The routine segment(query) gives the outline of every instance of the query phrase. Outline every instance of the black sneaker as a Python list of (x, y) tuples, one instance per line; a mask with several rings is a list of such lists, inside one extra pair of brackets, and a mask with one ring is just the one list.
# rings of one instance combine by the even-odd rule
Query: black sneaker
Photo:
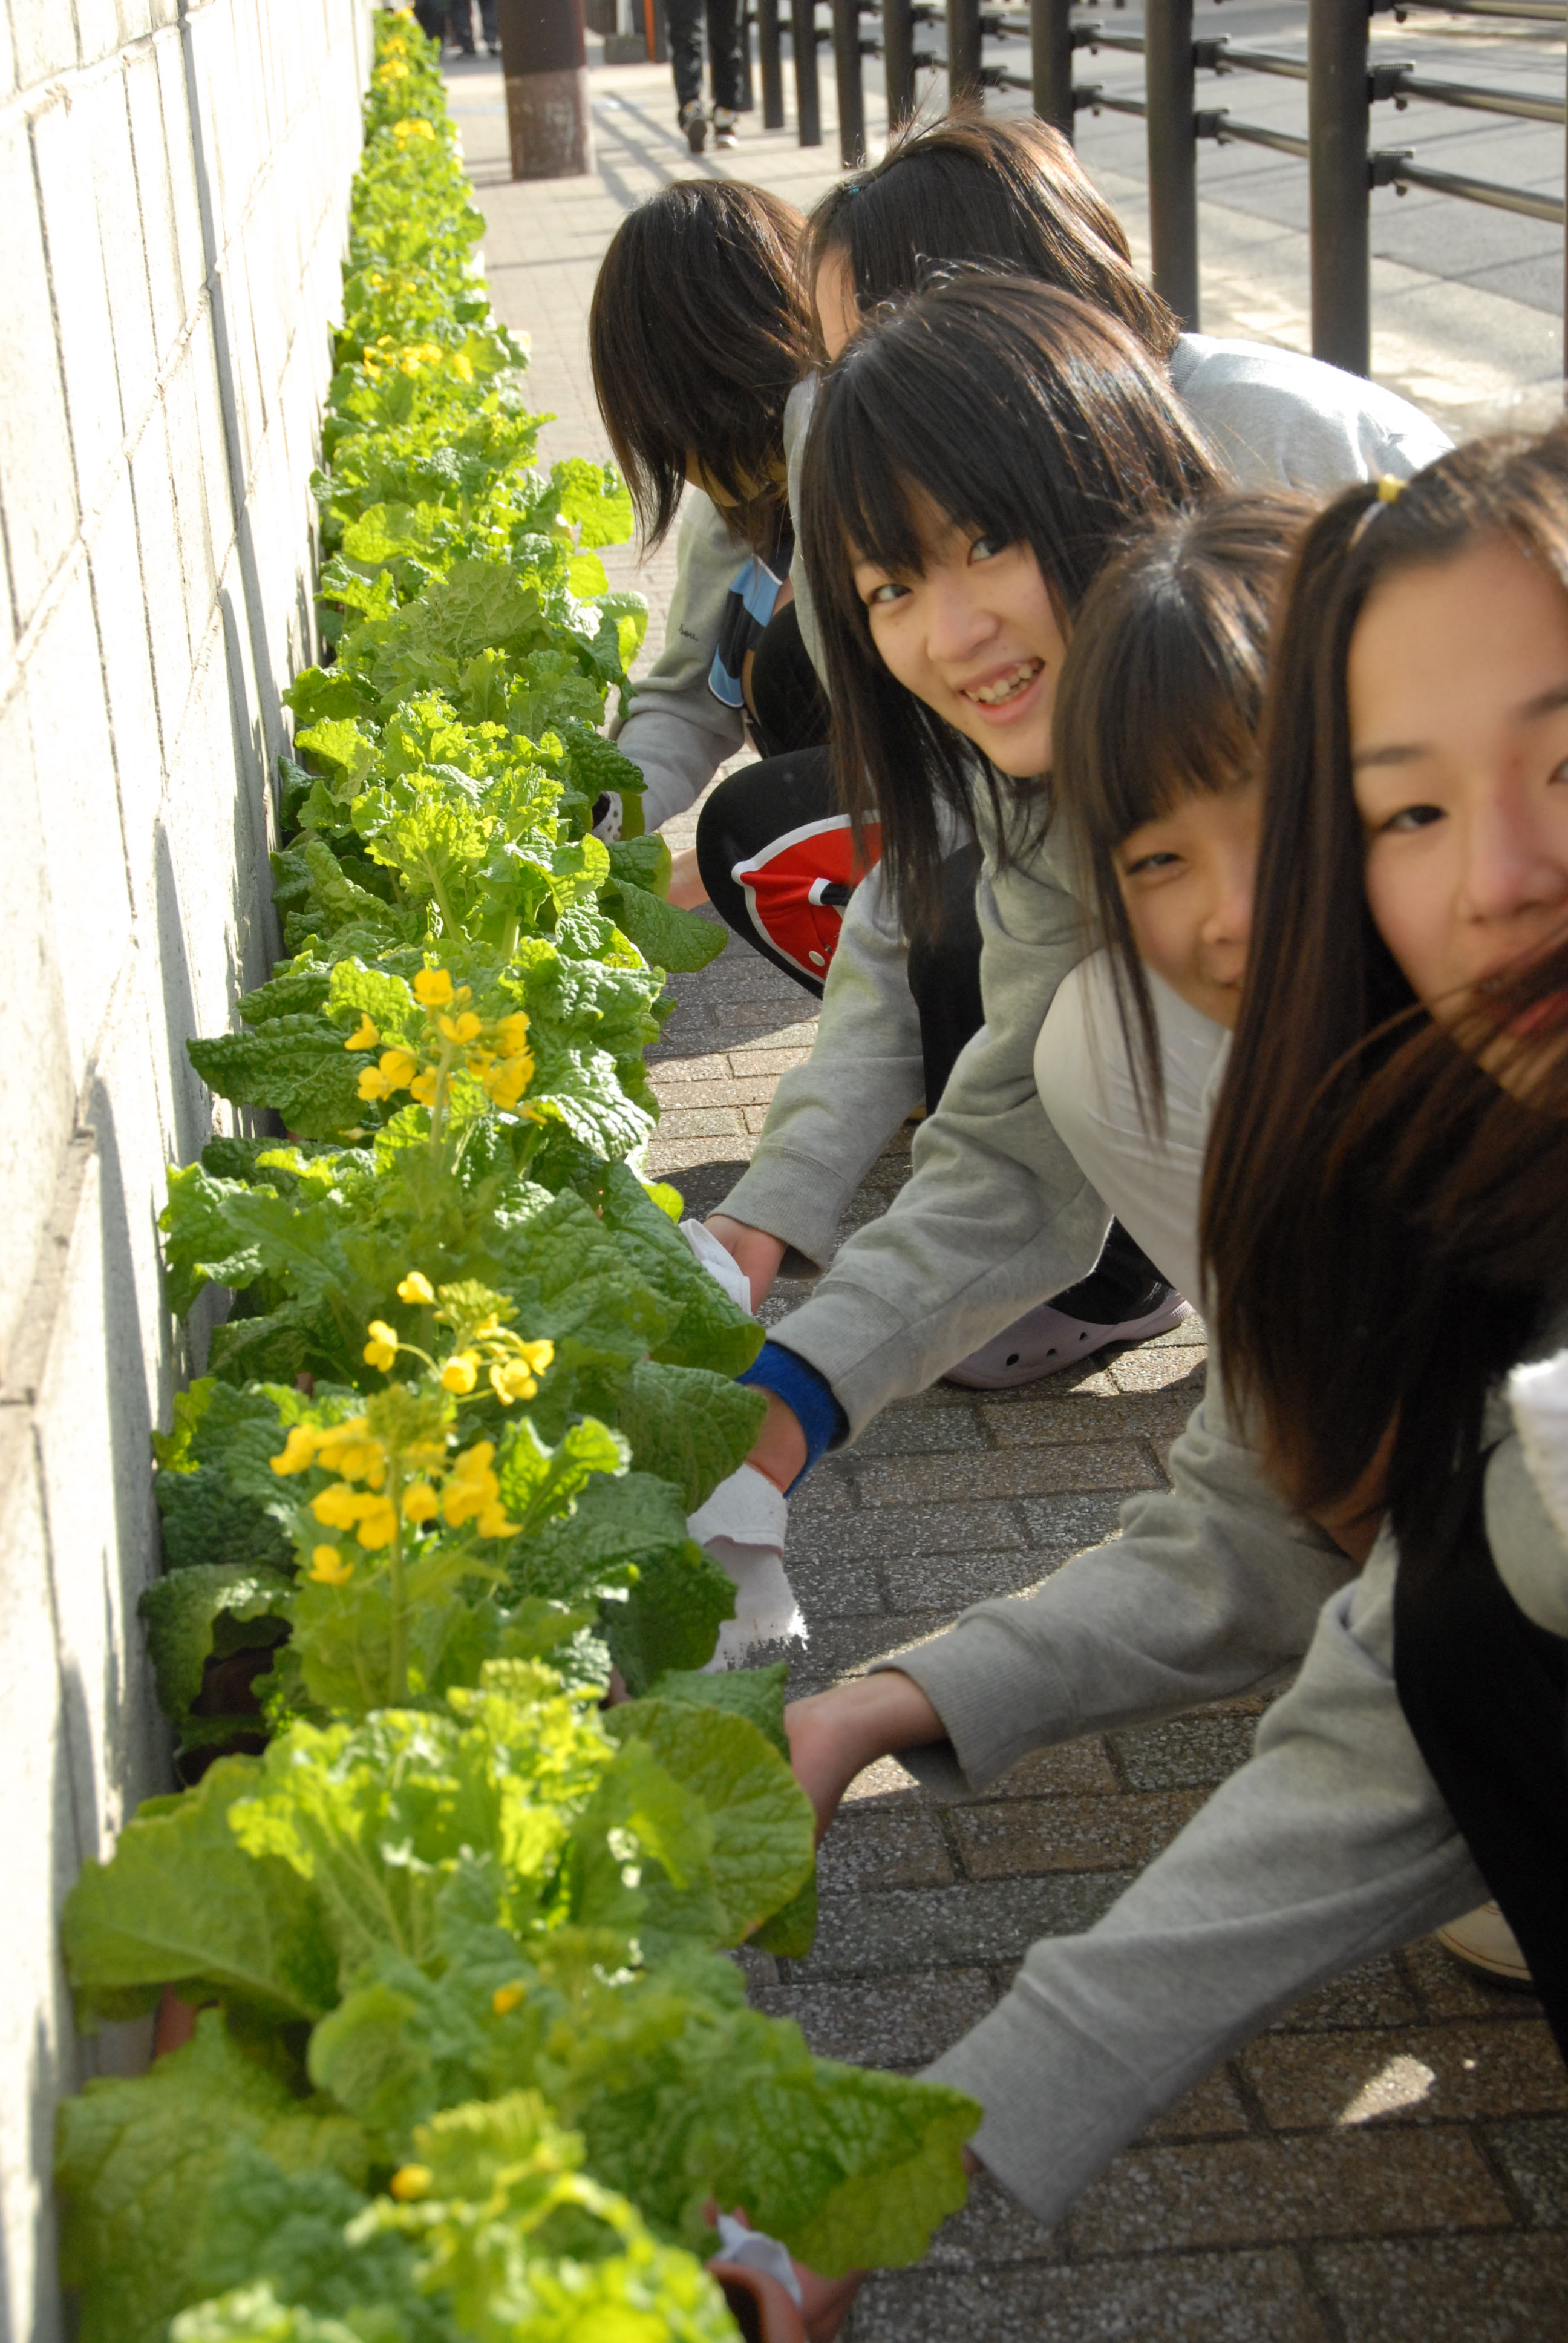
[(690, 100), (682, 106), (678, 117), (678, 126), (685, 132), (690, 152), (695, 155), (702, 152), (706, 144), (708, 123), (700, 100)]

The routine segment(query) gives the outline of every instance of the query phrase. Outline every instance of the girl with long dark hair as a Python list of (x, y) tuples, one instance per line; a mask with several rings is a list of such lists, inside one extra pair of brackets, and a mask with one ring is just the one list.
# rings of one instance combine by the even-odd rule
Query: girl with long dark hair
[(1568, 1363), (1556, 1356), (1568, 1335), (1568, 432), (1537, 441), (1466, 447), (1409, 484), (1350, 489), (1310, 529), (1292, 583), (1271, 687), (1263, 840), (1241, 1011), (1211, 1141), (1203, 1230), (1226, 1393), (1267, 1480), (1245, 1484), (1239, 1441), (1214, 1385), (1171, 1456), (1172, 1491), (1132, 1502), (1120, 1538), (1063, 1567), (1030, 1599), (978, 1605), (946, 1636), (789, 1715), (797, 1766), (826, 1822), (852, 1773), (885, 1750), (976, 1790), (1035, 1748), (1269, 1678), (1287, 1603), (1336, 1569), (1307, 1509), (1372, 1543), (1369, 1561), (1324, 1601), (1298, 1679), (1260, 1725), (1253, 1755), (1091, 1932), (1035, 1945), (1011, 1993), (930, 2071), (981, 2100), (978, 2158), (1050, 2222), (1137, 2129), (1303, 1991), (1464, 1911), (1490, 1886), (1523, 1943), (1559, 2045), (1568, 2055)]

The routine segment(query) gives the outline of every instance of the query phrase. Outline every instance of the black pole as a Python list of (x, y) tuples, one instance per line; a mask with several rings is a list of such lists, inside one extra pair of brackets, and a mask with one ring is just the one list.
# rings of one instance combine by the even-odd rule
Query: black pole
[(897, 129), (912, 116), (916, 102), (912, 0), (881, 0), (887, 102), (890, 131)]
[(791, 28), (799, 146), (819, 146), (821, 143), (815, 6), (815, 0), (791, 0)]
[(847, 169), (859, 167), (864, 161), (866, 151), (862, 67), (859, 35), (859, 0), (832, 0), (832, 25), (841, 165)]
[(947, 0), (948, 66), (950, 104), (963, 96), (978, 98), (980, 92), (981, 37), (980, 0)]
[(1030, 27), (1032, 103), (1036, 115), (1071, 139), (1074, 127), (1072, 88), (1073, 47), (1070, 15), (1071, 0), (1030, 0)]
[(1153, 287), (1188, 329), (1196, 329), (1199, 320), (1196, 149), (1192, 42), (1192, 0), (1145, 0), (1144, 27)]
[(758, 39), (763, 105), (763, 127), (775, 130), (783, 126), (785, 119), (779, 8), (779, 0), (758, 0)]
[(1309, 106), (1312, 321), (1312, 355), (1352, 372), (1366, 375), (1370, 368), (1370, 222), (1368, 0), (1309, 0)]
[(593, 148), (582, 0), (497, 0), (513, 179), (583, 176), (593, 169)]

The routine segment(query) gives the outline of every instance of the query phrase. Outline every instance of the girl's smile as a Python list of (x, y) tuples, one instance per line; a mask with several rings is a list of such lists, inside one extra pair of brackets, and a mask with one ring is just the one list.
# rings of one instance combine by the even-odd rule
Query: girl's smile
[(923, 548), (920, 569), (895, 573), (864, 559), (854, 564), (854, 588), (865, 607), (872, 644), (893, 678), (981, 749), (1001, 770), (1017, 778), (1031, 778), (1048, 769), (1056, 685), (1066, 653), (1066, 641), (1049, 588), (1030, 545), (1007, 542), (948, 519), (929, 497), (920, 493), (912, 501)]

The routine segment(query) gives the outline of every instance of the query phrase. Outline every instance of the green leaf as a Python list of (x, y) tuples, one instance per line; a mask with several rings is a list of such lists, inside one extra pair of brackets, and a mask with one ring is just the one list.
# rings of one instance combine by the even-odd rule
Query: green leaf
[(146, 1586), (138, 1602), (138, 1614), (147, 1627), (147, 1640), (161, 1707), (176, 1725), (183, 1722), (201, 1692), (206, 1664), (214, 1650), (215, 1630), (220, 1619), (253, 1622), (270, 1615), (276, 1623), (273, 1635), (259, 1632), (252, 1640), (259, 1646), (276, 1640), (284, 1631), (284, 1612), (292, 1582), (276, 1570), (234, 1564), (220, 1565), (196, 1565), (176, 1571)]
[(552, 1517), (564, 1512), (595, 1475), (618, 1473), (626, 1470), (626, 1443), (604, 1424), (590, 1418), (570, 1428), (553, 1449), (546, 1447), (526, 1417), (504, 1443), (495, 1464), (504, 1505), (525, 1536), (537, 1534)]
[(766, 1411), (766, 1393), (703, 1369), (647, 1362), (636, 1365), (619, 1408), (619, 1423), (631, 1444), (633, 1463), (639, 1470), (658, 1475), (679, 1487), (688, 1513), (696, 1512), (719, 1484), (746, 1461), (758, 1437)]
[(367, 1111), (357, 1096), (358, 1073), (366, 1059), (346, 1051), (344, 1032), (318, 1014), (276, 1016), (236, 1033), (186, 1041), (186, 1051), (194, 1069), (217, 1095), (246, 1106), (276, 1108), (290, 1129), (305, 1138), (333, 1139), (362, 1123)]
[(192, 2001), (214, 1996), (276, 2022), (318, 2017), (335, 1997), (335, 1963), (318, 1901), (304, 1880), (286, 1865), (242, 1852), (230, 1826), (230, 1810), (256, 1785), (256, 1760), (232, 1756), (214, 1763), (196, 1787), (173, 1799), (151, 1801), (124, 1827), (107, 1865), (88, 1859), (65, 1904), (63, 1930), (66, 1968), (85, 2023), (131, 2016), (155, 2007), (166, 1983)]
[(199, 2018), (194, 2040), (136, 2079), (96, 2079), (61, 2108), (56, 2177), (65, 2209), (61, 2276), (79, 2293), (81, 2343), (164, 2343), (168, 2318), (193, 2298), (186, 2269), (190, 2243), (231, 2144), (249, 2139), (283, 2168), (362, 2177), (364, 2149), (357, 2129), (345, 2118), (298, 2101), (284, 2080), (244, 2054), (215, 2011)]
[(674, 907), (640, 886), (617, 880), (604, 890), (604, 900), (624, 933), (629, 936), (649, 965), (675, 973), (696, 972), (708, 965), (724, 950), (729, 939), (726, 928), (690, 910)]
[(675, 1320), (669, 1330), (653, 1347), (657, 1359), (673, 1364), (706, 1368), (726, 1378), (739, 1374), (757, 1357), (764, 1338), (760, 1324), (733, 1303), (698, 1261), (688, 1244), (623, 1164), (611, 1166), (599, 1193), (603, 1225), (618, 1238), (625, 1265), (664, 1299)]
[(217, 2299), (193, 2306), (176, 2318), (168, 2331), (169, 2343), (364, 2343), (364, 2337), (335, 2318), (320, 2318), (308, 2310), (280, 2303), (270, 2285), (241, 2288)]
[(618, 545), (630, 538), (634, 523), (630, 498), (613, 465), (598, 465), (582, 458), (571, 458), (553, 465), (550, 477), (562, 518), (578, 528), (578, 544), (585, 548)]
[(797, 1894), (811, 1875), (814, 1864), (814, 1819), (810, 1803), (782, 1758), (758, 1727), (737, 1711), (678, 1700), (657, 1698), (629, 1702), (607, 1713), (607, 1728), (619, 1741), (634, 1736), (647, 1743), (660, 1764), (705, 1805), (714, 1825), (714, 1875), (724, 1918), (723, 1944), (737, 1945)]
[(761, 1668), (724, 1670), (715, 1673), (668, 1670), (652, 1687), (652, 1696), (723, 1709), (743, 1715), (788, 1763), (790, 1753), (783, 1718), (789, 1664), (781, 1662)]
[(600, 1614), (611, 1655), (632, 1692), (641, 1694), (666, 1671), (700, 1668), (713, 1654), (720, 1625), (735, 1615), (735, 1588), (729, 1577), (703, 1548), (689, 1539), (680, 1548), (658, 1552), (638, 1564), (638, 1580), (623, 1601), (607, 1600)]
[(537, 1534), (511, 1549), (509, 1566), (514, 1590), (520, 1594), (545, 1595), (569, 1602), (628, 1584), (632, 1569), (657, 1555), (683, 1548), (688, 1541), (681, 1499), (668, 1483), (641, 1473), (621, 1473), (614, 1467), (615, 1477), (601, 1473), (583, 1486), (568, 1516), (542, 1526)]
[(670, 851), (665, 839), (657, 834), (631, 839), (622, 838), (608, 844), (608, 851), (611, 877), (618, 880), (628, 881), (664, 900), (668, 894), (671, 868)]

